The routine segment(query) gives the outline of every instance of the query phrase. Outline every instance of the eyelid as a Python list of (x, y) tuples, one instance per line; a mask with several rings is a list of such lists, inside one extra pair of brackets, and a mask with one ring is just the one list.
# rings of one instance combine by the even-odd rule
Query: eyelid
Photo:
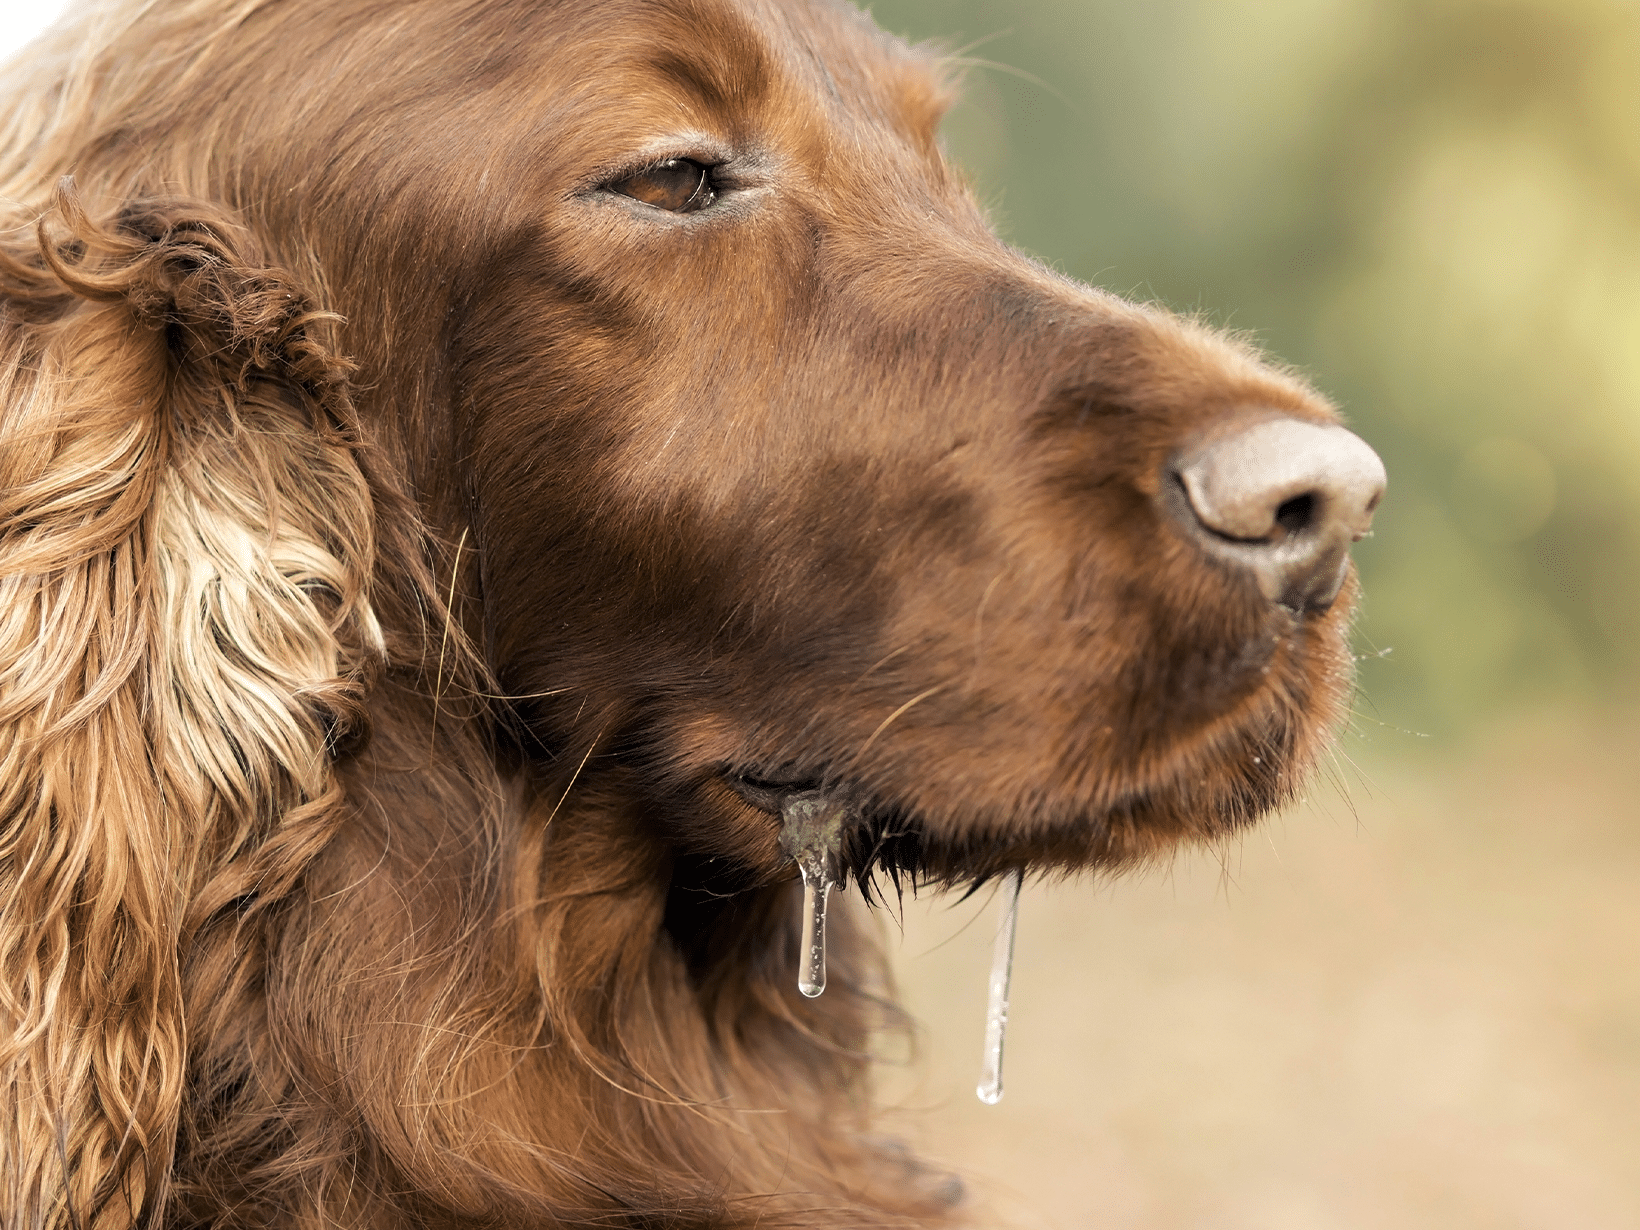
[(582, 190), (602, 188), (667, 161), (677, 159), (691, 160), (713, 170), (739, 161), (741, 155), (718, 136), (704, 131), (686, 129), (644, 142), (628, 150), (626, 154), (610, 161), (581, 180)]
[(616, 183), (660, 168), (672, 163), (690, 163), (700, 168), (709, 174), (717, 170), (723, 163), (712, 159), (683, 154), (669, 154), (662, 157), (647, 161), (640, 165), (622, 169), (602, 180), (605, 185)]

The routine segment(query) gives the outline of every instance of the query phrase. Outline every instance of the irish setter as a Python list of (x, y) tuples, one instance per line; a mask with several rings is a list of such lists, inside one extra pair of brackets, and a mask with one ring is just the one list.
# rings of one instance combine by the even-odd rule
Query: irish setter
[[(883, 884), (963, 886), (1017, 873), (1125, 865), (1245, 825), (1291, 796), (1326, 743), (1350, 686), (1348, 543), (1366, 530), (1383, 471), (1323, 399), (1231, 337), (1070, 281), (1000, 244), (935, 138), (948, 90), (939, 58), (883, 34), (841, 0), (105, 0), (86, 7), (5, 69), (0, 267), (0, 1110), (0, 1223), (17, 1229), (931, 1225), (961, 1216), (959, 1187), (871, 1134), (870, 1038), (897, 1022), (868, 904)], [(832, 868), (858, 886), (832, 909), (829, 989), (812, 1001), (796, 991), (800, 887), (782, 826), (799, 796), (829, 809)]]

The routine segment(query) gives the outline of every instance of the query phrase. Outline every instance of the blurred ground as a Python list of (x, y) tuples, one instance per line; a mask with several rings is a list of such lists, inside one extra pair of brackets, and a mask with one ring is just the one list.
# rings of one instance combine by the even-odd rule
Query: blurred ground
[(1010, 1225), (1037, 1230), (1625, 1230), (1640, 1225), (1640, 839), (1634, 796), (1640, 716), (1567, 712), (1514, 722), (1460, 753), (1392, 732), (1347, 742), (1349, 801), (1330, 783), (1220, 859), (1195, 853), (1161, 875), (1025, 889), (1019, 927), (1004, 1102), (985, 1108), (975, 1097), (995, 905), (928, 900), (908, 906), (898, 965), (906, 1000), (925, 1025), (920, 1066), (884, 1074), (914, 1140), (964, 1173), (983, 1208)]

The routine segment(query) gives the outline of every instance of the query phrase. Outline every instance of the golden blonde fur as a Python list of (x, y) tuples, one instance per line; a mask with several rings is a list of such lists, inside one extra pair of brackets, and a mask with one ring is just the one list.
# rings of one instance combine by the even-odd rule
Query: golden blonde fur
[[(1, 1071), (10, 1090), (0, 1144), (6, 1208), (91, 1210), (90, 1225), (122, 1225), (146, 1201), (162, 1197), (183, 1086), (187, 1032), (179, 958), (226, 905), (241, 903), (239, 917), (277, 901), (341, 816), (328, 746), (359, 728), (361, 695), (383, 651), (368, 595), (373, 556), (370, 496), (355, 461), (345, 371), (318, 340), (327, 324), (270, 268), (241, 281), (249, 241), (225, 218), (164, 201), (125, 211), (123, 227), (145, 231), (146, 243), (95, 226), (65, 183), (41, 229), (39, 259), (8, 259), (0, 459), (0, 799), (5, 859), (0, 868)], [(168, 371), (173, 343), (198, 355), (184, 371)]]

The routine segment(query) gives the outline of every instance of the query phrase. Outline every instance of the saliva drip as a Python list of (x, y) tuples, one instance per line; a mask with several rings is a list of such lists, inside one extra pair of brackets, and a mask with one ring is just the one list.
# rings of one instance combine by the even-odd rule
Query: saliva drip
[(824, 875), (814, 877), (806, 867), (800, 867), (804, 889), (798, 988), (803, 995), (811, 998), (819, 996), (826, 987), (826, 911), (829, 895), (833, 885)]
[(989, 1105), (997, 1104), (1003, 1096), (1002, 1068), (1017, 915), (1023, 872), (1016, 869), (1005, 878), (1000, 891), (1000, 914), (990, 973), (988, 1003), (982, 1073), (976, 1092), (980, 1100)]
[(779, 839), (782, 850), (797, 863), (803, 883), (803, 904), (797, 989), (808, 998), (819, 997), (826, 987), (826, 912), (830, 890), (841, 885), (841, 845), (851, 810), (850, 805), (817, 789), (790, 794), (782, 801), (782, 828)]

